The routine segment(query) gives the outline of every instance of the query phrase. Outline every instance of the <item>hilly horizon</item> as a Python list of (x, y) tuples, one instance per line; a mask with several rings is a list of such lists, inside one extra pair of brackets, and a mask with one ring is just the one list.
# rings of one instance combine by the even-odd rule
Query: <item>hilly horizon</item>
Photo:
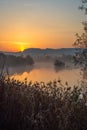
[(78, 50), (80, 49), (78, 48), (62, 48), (58, 49), (50, 48), (43, 49), (39, 48), (26, 48), (28, 49), (24, 49), (24, 51), (20, 52), (22, 51), (14, 52), (10, 52), (0, 51), (0, 52), (5, 54), (8, 55), (14, 55), (18, 56), (22, 54), (26, 56), (27, 55), (35, 56), (34, 55), (36, 56), (41, 55), (74, 55), (77, 49)]
[(8, 51), (0, 50), (0, 52), (15, 53), (24, 52), (24, 51), (33, 50), (43, 50), (41, 51), (46, 50), (59, 50), (66, 49), (64, 50), (69, 49), (79, 49), (74, 47), (69, 48), (71, 47), (67, 48), (63, 48), (65, 47), (59, 48), (45, 48), (33, 47), (29, 47), (31, 48), (27, 48), (22, 51)]

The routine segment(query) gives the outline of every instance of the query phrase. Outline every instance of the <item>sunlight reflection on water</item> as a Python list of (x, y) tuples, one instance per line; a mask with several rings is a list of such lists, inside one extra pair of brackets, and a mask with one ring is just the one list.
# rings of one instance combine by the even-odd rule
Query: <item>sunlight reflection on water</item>
[(69, 85), (79, 84), (80, 79), (81, 81), (80, 69), (72, 68), (73, 69), (69, 68), (62, 68), (64, 69), (58, 68), (58, 71), (57, 68), (55, 69), (54, 65), (49, 63), (44, 64), (42, 63), (38, 63), (34, 65), (34, 67), (27, 66), (15, 68), (10, 68), (10, 72), (12, 73), (11, 76), (11, 78), (14, 78), (21, 81), (24, 81), (25, 78), (27, 78), (27, 81), (33, 81), (33, 82), (37, 81), (41, 82), (42, 81), (47, 82), (60, 79), (63, 82), (61, 83), (65, 83), (66, 81), (70, 84)]

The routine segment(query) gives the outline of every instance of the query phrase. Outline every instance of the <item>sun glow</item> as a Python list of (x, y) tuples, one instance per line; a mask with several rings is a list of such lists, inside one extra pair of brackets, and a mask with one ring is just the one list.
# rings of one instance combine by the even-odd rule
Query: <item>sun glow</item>
[(23, 51), (27, 48), (29, 48), (29, 43), (23, 42), (15, 42), (16, 45), (19, 46), (19, 50), (22, 51)]
[(20, 48), (21, 51), (24, 51), (25, 47), (22, 45)]

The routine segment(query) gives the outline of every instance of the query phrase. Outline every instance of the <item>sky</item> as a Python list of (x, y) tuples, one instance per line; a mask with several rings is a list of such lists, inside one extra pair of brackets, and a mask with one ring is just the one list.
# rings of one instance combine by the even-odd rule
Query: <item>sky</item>
[(82, 29), (82, 27), (81, 23), (83, 19), (83, 14), (78, 8), (81, 4), (81, 0), (0, 0), (0, 51), (22, 51), (27, 48), (70, 48), (74, 42), (76, 38), (75, 36), (76, 32), (81, 33)]

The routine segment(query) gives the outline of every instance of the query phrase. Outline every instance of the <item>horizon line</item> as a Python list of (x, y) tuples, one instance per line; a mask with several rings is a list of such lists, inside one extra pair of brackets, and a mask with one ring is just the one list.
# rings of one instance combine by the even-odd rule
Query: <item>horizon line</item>
[[(32, 48), (27, 48), (22, 51), (8, 51), (0, 50), (0, 52), (4, 52), (13, 53), (18, 53), (26, 51), (24, 50), (33, 49), (38, 49), (42, 50), (51, 49), (55, 50), (64, 49), (75, 49), (75, 47), (67, 47), (55, 48), (40, 48), (30, 47)], [(76, 47), (76, 49), (77, 49), (77, 48)]]

